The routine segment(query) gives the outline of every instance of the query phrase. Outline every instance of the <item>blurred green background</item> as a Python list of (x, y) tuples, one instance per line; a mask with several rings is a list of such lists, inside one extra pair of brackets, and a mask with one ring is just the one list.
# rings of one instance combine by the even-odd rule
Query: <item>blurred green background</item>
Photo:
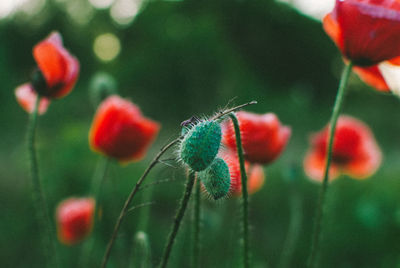
[[(1, 267), (43, 267), (44, 260), (31, 200), (27, 150), (25, 141), (28, 116), (15, 101), (14, 88), (27, 81), (35, 65), (31, 48), (55, 29), (63, 35), (65, 46), (80, 60), (81, 70), (77, 86), (68, 97), (52, 102), (47, 113), (39, 118), (38, 145), (40, 170), (52, 218), (57, 204), (67, 197), (88, 195), (92, 174), (100, 157), (89, 149), (87, 136), (95, 109), (90, 103), (88, 91), (91, 78), (98, 71), (109, 72), (118, 82), (119, 93), (139, 105), (144, 114), (162, 123), (162, 129), (157, 140), (143, 161), (125, 166), (113, 163), (104, 184), (100, 201), (102, 216), (95, 224), (95, 244), (89, 267), (98, 266), (122, 205), (131, 188), (159, 148), (178, 134), (180, 122), (194, 115), (210, 115), (222, 108), (232, 99), (234, 105), (257, 99), (258, 104), (248, 108), (257, 113), (275, 112), (283, 123), (292, 127), (292, 137), (285, 151), (277, 161), (265, 168), (267, 176), (263, 189), (251, 197), (250, 210), (252, 259), (253, 267), (275, 267), (279, 264), (291, 217), (290, 200), (295, 195), (301, 196), (295, 210), (300, 218), (299, 235), (289, 267), (304, 267), (309, 252), (314, 213), (319, 186), (306, 178), (302, 170), (303, 157), (308, 147), (309, 134), (322, 128), (328, 121), (343, 63), (336, 48), (323, 31), (319, 21), (306, 17), (288, 5), (270, 0), (196, 0), (174, 1), (102, 0), (0, 0), (0, 64), (1, 98), (0, 205)], [(364, 84), (354, 74), (351, 78), (343, 112), (361, 119), (371, 127), (382, 149), (384, 157), (381, 167), (376, 174), (367, 180), (357, 181), (344, 176), (332, 183), (329, 191), (319, 267), (400, 267), (400, 138), (400, 102), (395, 97), (378, 93)], [(239, 200), (232, 198), (215, 204), (203, 196), (203, 209), (201, 267), (235, 267), (240, 265), (240, 211)], [(159, 165), (150, 175), (147, 182), (170, 178), (176, 181), (155, 186), (147, 231), (150, 239), (153, 265), (158, 263), (183, 189), (184, 175), (178, 163), (169, 162), (178, 168)], [(109, 267), (128, 267), (133, 250), (132, 241), (145, 207), (132, 211), (124, 223), (111, 256)], [(172, 253), (170, 267), (190, 267), (190, 206)], [(73, 247), (58, 245), (64, 267), (77, 267), (83, 243)], [(292, 166), (298, 169), (293, 183), (285, 179)], [(144, 190), (131, 205), (141, 204)]]

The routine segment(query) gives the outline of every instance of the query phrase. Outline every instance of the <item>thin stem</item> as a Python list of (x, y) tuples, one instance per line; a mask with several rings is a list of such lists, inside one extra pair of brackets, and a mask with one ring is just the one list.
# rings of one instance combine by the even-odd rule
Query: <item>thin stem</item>
[[(106, 267), (113, 245), (118, 233), (121, 224), (123, 220), (126, 215), (130, 203), (138, 191), (140, 186), (146, 178), (148, 174), (157, 163), (160, 163), (159, 159), (167, 150), (179, 142), (182, 138), (184, 137), (180, 136), (163, 147), (160, 151), (152, 161), (148, 167), (132, 189), (127, 199), (124, 204), (116, 223), (110, 240), (107, 246), (107, 248), (102, 261), (101, 267), (104, 268)], [(218, 114), (211, 119), (216, 120), (224, 116), (229, 113), (250, 105), (258, 103), (256, 101), (252, 101), (232, 108), (224, 111)]]
[(320, 236), (322, 229), (322, 225), (324, 205), (329, 179), (329, 171), (331, 162), (333, 145), (334, 141), (334, 135), (336, 128), (337, 121), (340, 113), (340, 109), (344, 98), (345, 89), (350, 75), (353, 64), (350, 62), (343, 70), (334, 106), (330, 121), (330, 127), (328, 143), (326, 164), (325, 168), (324, 177), (320, 191), (316, 212), (312, 242), (312, 244), (307, 267), (314, 267), (319, 248)]
[(248, 199), (247, 180), (247, 176), (246, 172), (241, 139), (240, 129), (238, 120), (234, 113), (229, 114), (229, 115), (234, 125), (238, 156), (240, 167), (241, 178), (242, 192), (242, 197), (243, 201), (242, 206), (242, 214), (243, 212), (242, 219), (242, 225), (243, 231), (242, 235), (243, 243), (243, 267), (247, 268), (250, 267), (249, 252), (249, 235), (248, 212)]
[(98, 161), (95, 172), (93, 175), (91, 183), (90, 194), (91, 195), (95, 198), (96, 202), (98, 202), (100, 191), (102, 187), (104, 181), (107, 175), (108, 170), (110, 165), (110, 159), (102, 156)]
[(162, 260), (159, 267), (161, 268), (165, 268), (167, 265), (170, 254), (171, 251), (182, 220), (186, 210), (191, 194), (192, 190), (195, 180), (195, 172), (191, 171), (189, 173), (189, 177), (186, 185), (184, 194), (181, 201), (180, 205), (174, 220), (174, 224), (169, 235), (166, 246), (165, 247), (163, 255)]
[(193, 227), (192, 229), (193, 233), (192, 238), (193, 236), (193, 247), (192, 258), (193, 264), (192, 262), (192, 267), (197, 268), (195, 267), (200, 267), (199, 259), (200, 247), (200, 230), (201, 210), (200, 212), (201, 204), (201, 189), (200, 180), (196, 179), (196, 183), (194, 195), (194, 200), (193, 221)]
[(36, 151), (35, 144), (35, 135), (37, 123), (39, 103), (40, 103), (40, 96), (38, 95), (36, 99), (34, 109), (30, 117), (28, 129), (28, 147), (30, 163), (31, 174), (32, 180), (32, 189), (33, 201), (35, 208), (36, 215), (42, 232), (45, 233), (42, 237), (44, 244), (45, 248), (44, 250), (46, 254), (49, 261), (47, 262), (48, 267), (53, 267), (53, 265), (59, 266), (55, 240), (54, 234), (48, 211), (47, 205), (44, 192), (40, 181), (38, 164)]
[(162, 148), (161, 150), (152, 161), (138, 181), (132, 190), (124, 204), (124, 205), (121, 211), (113, 231), (111, 238), (109, 242), (104, 256), (102, 262), (101, 266), (102, 268), (106, 267), (111, 251), (113, 245), (116, 238), (123, 219), (128, 211), (129, 207), (129, 205), (136, 194), (140, 186), (149, 173), (152, 169), (158, 162), (159, 159), (165, 152), (179, 141), (179, 138), (174, 140)]
[[(90, 190), (89, 194), (94, 198), (96, 203), (96, 207), (94, 215), (97, 215), (98, 209), (100, 206), (100, 191), (107, 174), (110, 163), (110, 159), (102, 156), (98, 161), (95, 171), (92, 178)], [(97, 223), (94, 227), (91, 235), (83, 246), (82, 251), (81, 263), (78, 267), (88, 267), (89, 261), (95, 242), (96, 237), (95, 234)]]
[(280, 262), (278, 266), (280, 268), (286, 268), (290, 267), (292, 258), (300, 233), (302, 220), (303, 202), (297, 187), (297, 185), (293, 185), (295, 182), (291, 181), (290, 189), (291, 187), (290, 196), (290, 219), (289, 226), (286, 239), (284, 243)]

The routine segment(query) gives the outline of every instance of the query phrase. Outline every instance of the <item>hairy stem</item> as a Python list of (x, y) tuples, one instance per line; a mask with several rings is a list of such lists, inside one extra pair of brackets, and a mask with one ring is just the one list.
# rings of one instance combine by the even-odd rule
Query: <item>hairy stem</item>
[(201, 180), (197, 179), (195, 188), (194, 197), (193, 221), (192, 236), (193, 240), (192, 265), (195, 268), (200, 267), (199, 259), (200, 247), (200, 229), (201, 213), (200, 209), (201, 201), (201, 188), (200, 181)]
[(162, 260), (159, 267), (164, 268), (166, 267), (168, 262), (171, 251), (182, 220), (186, 210), (191, 194), (192, 190), (195, 180), (195, 172), (191, 171), (189, 171), (189, 177), (186, 185), (184, 194), (180, 203), (180, 205), (175, 217), (174, 222), (174, 224), (169, 235), (166, 246), (165, 247), (163, 255)]
[(326, 194), (328, 186), (329, 178), (329, 171), (331, 162), (334, 139), (334, 135), (336, 128), (337, 121), (340, 113), (340, 110), (344, 97), (345, 90), (351, 71), (353, 64), (350, 62), (343, 70), (337, 94), (333, 110), (330, 121), (330, 127), (327, 152), (327, 157), (323, 180), (319, 196), (314, 223), (314, 229), (312, 237), (312, 244), (307, 267), (314, 267), (319, 249), (320, 235), (322, 231), (322, 223), (324, 210), (324, 206)]
[(235, 131), (237, 150), (240, 167), (241, 178), (242, 192), (242, 200), (243, 198), (242, 207), (242, 225), (243, 255), (243, 267), (247, 268), (250, 267), (249, 250), (249, 235), (248, 212), (248, 199), (247, 180), (247, 176), (245, 168), (245, 163), (244, 159), (243, 152), (241, 137), (239, 123), (237, 118), (234, 113), (229, 114), (229, 115), (233, 123)]
[(43, 233), (42, 237), (44, 245), (44, 250), (47, 256), (48, 260), (47, 266), (50, 267), (59, 266), (55, 240), (54, 231), (50, 219), (44, 192), (40, 181), (39, 172), (36, 149), (35, 144), (35, 135), (37, 123), (39, 103), (40, 103), (40, 96), (38, 95), (36, 99), (34, 109), (30, 117), (28, 129), (28, 148), (32, 181), (32, 189), (33, 201), (35, 208), (36, 215), (42, 232)]

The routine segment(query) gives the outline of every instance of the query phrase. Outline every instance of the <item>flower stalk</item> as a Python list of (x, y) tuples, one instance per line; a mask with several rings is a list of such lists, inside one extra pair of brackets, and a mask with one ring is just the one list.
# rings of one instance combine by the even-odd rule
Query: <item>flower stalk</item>
[(240, 168), (241, 177), (242, 193), (242, 225), (243, 259), (243, 267), (246, 268), (250, 267), (249, 248), (249, 235), (248, 212), (248, 199), (247, 180), (247, 176), (245, 168), (245, 163), (244, 159), (243, 152), (241, 137), (239, 123), (237, 117), (232, 112), (229, 116), (233, 122), (235, 133), (237, 149), (238, 156)]
[(196, 181), (194, 196), (194, 200), (193, 221), (193, 229), (192, 227), (193, 235), (192, 233), (193, 241), (192, 263), (192, 267), (196, 268), (201, 266), (200, 265), (199, 261), (200, 247), (200, 234), (201, 208), (201, 188), (200, 181), (198, 178)]
[(191, 195), (192, 189), (194, 185), (195, 179), (195, 172), (193, 171), (189, 171), (189, 177), (186, 185), (184, 194), (180, 203), (180, 205), (174, 220), (174, 224), (169, 235), (166, 246), (165, 247), (163, 255), (162, 260), (159, 266), (160, 268), (164, 268), (167, 266), (170, 254), (177, 234), (182, 220), (184, 215)]
[(329, 176), (329, 172), (332, 158), (332, 154), (334, 141), (334, 136), (337, 122), (342, 104), (347, 83), (353, 66), (351, 61), (343, 70), (334, 106), (330, 121), (330, 128), (329, 133), (327, 153), (327, 157), (323, 180), (319, 195), (319, 196), (314, 223), (314, 229), (312, 237), (312, 244), (307, 267), (311, 268), (315, 266), (318, 253), (320, 240), (320, 236), (322, 231), (322, 223), (324, 211), (324, 206), (326, 197), (326, 193), (328, 188)]
[(42, 239), (43, 239), (45, 253), (48, 260), (47, 267), (54, 267), (54, 265), (59, 266), (57, 254), (54, 234), (48, 211), (44, 192), (40, 181), (38, 163), (36, 149), (35, 144), (37, 120), (38, 116), (38, 112), (40, 101), (40, 96), (38, 95), (36, 99), (33, 112), (30, 116), (28, 128), (28, 148), (30, 164), (30, 168), (32, 180), (32, 189), (33, 201), (38, 222), (43, 233)]

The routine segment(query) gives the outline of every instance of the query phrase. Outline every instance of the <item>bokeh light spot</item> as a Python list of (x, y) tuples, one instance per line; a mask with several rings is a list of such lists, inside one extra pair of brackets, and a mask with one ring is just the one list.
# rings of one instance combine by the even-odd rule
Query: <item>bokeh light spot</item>
[(113, 5), (111, 9), (110, 10), (110, 14), (113, 20), (117, 23), (121, 25), (127, 25), (131, 23), (139, 11), (142, 3), (142, 0), (117, 0)]
[(105, 61), (110, 61), (116, 58), (120, 52), (121, 48), (120, 42), (118, 38), (118, 37), (111, 33), (106, 33), (98, 36), (96, 38), (94, 42), (93, 48), (96, 55), (100, 60)]
[(105, 9), (110, 7), (114, 1), (115, 0), (89, 0), (90, 4), (92, 4), (92, 6), (98, 9)]

